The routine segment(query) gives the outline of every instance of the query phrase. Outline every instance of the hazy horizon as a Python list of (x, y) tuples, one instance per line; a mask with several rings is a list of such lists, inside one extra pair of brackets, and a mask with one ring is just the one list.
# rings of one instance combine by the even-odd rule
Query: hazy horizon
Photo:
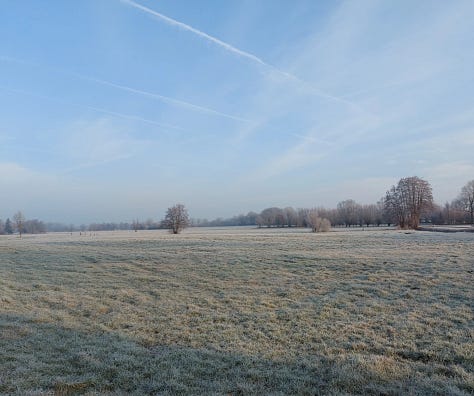
[(0, 220), (21, 210), (26, 217), (73, 224), (153, 218), (161, 219), (169, 206), (179, 202), (185, 204), (192, 218), (227, 217), (271, 207), (335, 207), (340, 200), (353, 199), (362, 204), (377, 202), (401, 177), (418, 176), (430, 182), (436, 203), (451, 201), (474, 175), (474, 53), (471, 46), (474, 41), (474, 1), (433, 2), (325, 1), (205, 1), (199, 2), (107, 0), (75, 2), (12, 2), (0, 4), (0, 33), (5, 39), (0, 52)]

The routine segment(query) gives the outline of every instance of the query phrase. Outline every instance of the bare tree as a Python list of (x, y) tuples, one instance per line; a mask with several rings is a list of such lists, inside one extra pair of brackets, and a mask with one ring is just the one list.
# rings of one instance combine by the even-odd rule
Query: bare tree
[(305, 227), (308, 225), (307, 222), (307, 217), (309, 210), (309, 209), (302, 208), (298, 208), (297, 211), (297, 227)]
[(287, 222), (285, 213), (282, 209), (278, 208), (278, 209), (275, 213), (275, 225), (278, 227), (284, 227), (286, 223)]
[(452, 203), (446, 202), (443, 208), (442, 207), (443, 213), (443, 217), (444, 223), (449, 225), (454, 223), (453, 216), (453, 208), (451, 204)]
[(20, 211), (18, 211), (18, 212), (14, 214), (13, 219), (15, 226), (16, 229), (19, 233), (20, 239), (22, 236), (22, 235), (24, 228), (25, 218), (22, 212)]
[(337, 204), (337, 210), (341, 220), (347, 228), (351, 226), (359, 223), (359, 219), (360, 205), (353, 200), (352, 199), (348, 199)]
[(164, 227), (169, 229), (172, 234), (177, 234), (187, 227), (189, 226), (190, 222), (188, 212), (183, 204), (176, 204), (175, 206), (168, 208), (165, 218), (163, 222)]
[(426, 213), (432, 208), (433, 202), (432, 190), (430, 185), (427, 181), (415, 176), (413, 177), (403, 178), (398, 182), (397, 186), (393, 186), (386, 194), (384, 201), (385, 209), (392, 219), (397, 223), (400, 228), (409, 228), (416, 229), (419, 225), (421, 216)]
[(297, 224), (298, 217), (297, 213), (294, 208), (290, 207), (286, 207), (284, 210), (284, 211), (286, 218), (287, 226), (289, 227), (296, 226)]
[(137, 232), (141, 225), (140, 224), (139, 220), (137, 219), (136, 219), (132, 221), (132, 229), (135, 231), (133, 232)]
[(37, 219), (34, 219), (30, 220), (25, 220), (23, 223), (23, 232), (29, 234), (33, 234), (46, 233), (46, 225), (41, 221)]
[(329, 220), (325, 218), (320, 217), (320, 214), (318, 209), (312, 209), (307, 212), (307, 223), (311, 228), (313, 233), (314, 232), (327, 232), (331, 229), (331, 224)]
[(460, 208), (469, 214), (470, 223), (474, 225), (474, 180), (470, 180), (461, 190), (461, 192), (456, 200), (456, 206)]
[(378, 220), (379, 214), (379, 207), (375, 204), (370, 204), (366, 205), (362, 205), (359, 210), (360, 212), (360, 221), (368, 227), (372, 224), (373, 225), (377, 224), (379, 219)]
[(454, 199), (456, 200), (453, 200), (450, 206), (451, 211), (450, 212), (452, 219), (452, 224), (456, 224), (465, 223), (469, 221), (468, 217), (469, 213), (465, 210), (465, 208), (463, 204), (459, 199)]
[(259, 226), (265, 226), (269, 227), (278, 225), (281, 226), (285, 224), (285, 220), (282, 209), (275, 207), (270, 207), (272, 208), (267, 208), (262, 211), (259, 216)]

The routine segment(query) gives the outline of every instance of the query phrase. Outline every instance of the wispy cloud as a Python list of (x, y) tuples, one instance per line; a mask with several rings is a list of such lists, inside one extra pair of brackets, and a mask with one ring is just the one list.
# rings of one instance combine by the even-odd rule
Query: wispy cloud
[[(339, 93), (350, 92), (343, 97), (356, 97), (364, 107), (372, 109), (378, 116), (360, 112), (345, 112), (335, 103), (326, 104), (323, 112), (319, 103), (314, 101), (314, 112), (301, 110), (312, 109), (288, 95), (288, 104), (280, 105), (282, 95), (275, 95), (272, 86), (261, 90), (260, 98), (266, 118), (279, 117), (287, 108), (289, 117), (299, 113), (304, 121), (299, 133), (297, 142), (290, 142), (287, 149), (261, 159), (264, 164), (249, 172), (250, 178), (262, 180), (290, 172), (297, 168), (317, 169), (321, 162), (317, 154), (322, 149), (328, 158), (355, 158), (362, 149), (370, 156), (380, 158), (385, 164), (379, 168), (369, 162), (357, 165), (367, 175), (379, 175), (382, 168), (390, 176), (400, 169), (421, 172), (423, 167), (407, 165), (412, 158), (431, 159), (434, 154), (448, 158), (454, 153), (465, 159), (467, 148), (472, 148), (472, 109), (464, 109), (471, 104), (469, 98), (459, 99), (461, 80), (466, 85), (464, 76), (465, 66), (461, 69), (449, 54), (455, 53), (461, 59), (466, 56), (461, 50), (463, 42), (468, 41), (463, 27), (470, 26), (472, 11), (451, 6), (445, 6), (433, 10), (423, 25), (404, 19), (397, 22), (399, 29), (383, 29), (384, 17), (391, 6), (378, 2), (341, 2), (335, 17), (301, 44), (289, 67)], [(463, 118), (445, 121), (452, 112), (464, 108)], [(387, 168), (388, 158), (402, 154), (401, 160)], [(368, 33), (377, 30), (384, 34), (381, 38), (368, 37)], [(327, 141), (331, 145), (321, 147), (320, 140)], [(376, 43), (373, 48), (365, 43), (371, 40)], [(244, 136), (249, 135), (248, 130), (243, 130)], [(460, 166), (463, 172), (468, 168)], [(455, 172), (453, 165), (449, 170)], [(312, 145), (311, 149), (304, 145)]]
[(330, 140), (318, 138), (309, 134), (304, 135), (297, 133), (291, 133), (291, 135), (297, 138), (303, 142), (307, 142), (309, 144), (315, 144), (324, 145), (328, 147), (335, 146), (334, 142), (328, 141)]
[(108, 119), (104, 118), (96, 120), (76, 122), (65, 128), (67, 131), (56, 150), (66, 156), (65, 160), (70, 165), (61, 173), (65, 174), (88, 168), (92, 168), (109, 163), (131, 158), (148, 145), (148, 141), (135, 139), (127, 134), (120, 125), (112, 122)]
[(13, 162), (4, 162), (0, 164), (0, 180), (4, 183), (17, 183), (21, 182), (30, 181), (39, 175), (37, 173), (18, 164)]
[(252, 170), (251, 174), (247, 175), (243, 180), (262, 181), (302, 168), (320, 163), (328, 158), (336, 156), (352, 145), (366, 139), (376, 128), (378, 124), (377, 121), (371, 120), (362, 114), (357, 117), (348, 118), (343, 121), (337, 121), (334, 126), (318, 126), (307, 131), (306, 134), (296, 133), (288, 133), (296, 138), (296, 142), (290, 144), (286, 151), (281, 152), (269, 159), (259, 168)]
[(308, 144), (307, 140), (295, 145), (287, 150), (287, 151), (272, 159), (262, 167), (253, 171), (251, 175), (248, 175), (245, 179), (246, 182), (251, 181), (262, 181), (291, 171), (305, 166), (323, 159), (327, 155), (323, 150), (315, 149), (313, 144)]

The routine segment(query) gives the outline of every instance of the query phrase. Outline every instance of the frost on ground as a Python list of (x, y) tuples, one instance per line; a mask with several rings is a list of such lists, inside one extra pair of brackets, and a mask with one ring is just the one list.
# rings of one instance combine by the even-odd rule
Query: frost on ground
[(56, 234), (19, 237), (0, 236), (0, 394), (191, 394), (442, 394), (465, 395), (474, 393), (474, 322), (473, 309), (474, 233), (447, 234), (424, 232), (407, 233), (392, 230), (336, 231), (320, 235), (297, 229), (227, 229), (191, 229), (178, 236), (161, 231), (88, 233), (84, 235)]

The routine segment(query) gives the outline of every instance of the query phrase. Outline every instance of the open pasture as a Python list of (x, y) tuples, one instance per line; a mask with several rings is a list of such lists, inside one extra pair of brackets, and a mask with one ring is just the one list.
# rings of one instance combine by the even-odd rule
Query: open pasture
[(19, 237), (0, 236), (0, 394), (42, 395), (47, 394), (275, 394), (386, 394), (466, 395), (474, 393), (474, 233), (449, 234), (387, 230), (339, 230), (319, 235), (297, 229), (228, 229), (190, 229), (178, 236), (161, 231), (111, 232), (84, 235), (54, 234)]

